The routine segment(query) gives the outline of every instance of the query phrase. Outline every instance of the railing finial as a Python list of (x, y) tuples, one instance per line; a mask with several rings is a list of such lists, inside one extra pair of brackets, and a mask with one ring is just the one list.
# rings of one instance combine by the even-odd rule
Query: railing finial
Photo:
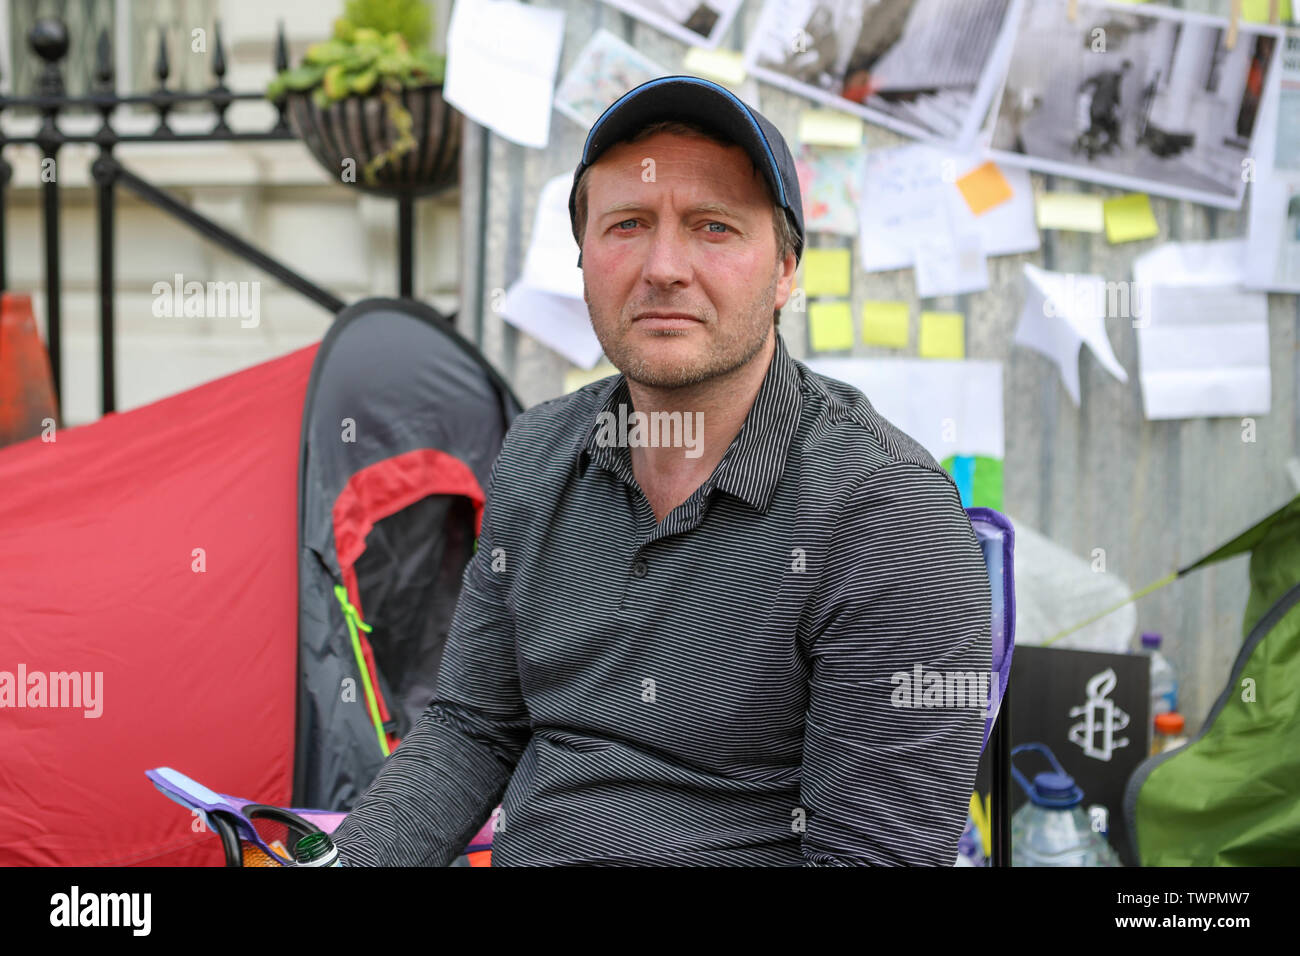
[(212, 68), (217, 81), (217, 88), (224, 88), (224, 77), (227, 70), (222, 38), (220, 19), (214, 21), (214, 47)]
[(29, 31), (28, 38), (30, 47), (46, 63), (37, 82), (37, 89), (40, 95), (51, 96), (63, 95), (64, 87), (62, 75), (58, 62), (66, 56), (69, 48), (69, 39), (66, 27), (61, 19), (54, 17), (45, 17), (37, 20)]
[(96, 46), (96, 59), (95, 76), (101, 88), (112, 89), (113, 77), (112, 50), (109, 29), (105, 28), (100, 31)]
[(165, 28), (160, 26), (158, 34), (159, 40), (157, 58), (154, 71), (159, 83), (159, 91), (165, 91), (166, 83), (170, 73)]

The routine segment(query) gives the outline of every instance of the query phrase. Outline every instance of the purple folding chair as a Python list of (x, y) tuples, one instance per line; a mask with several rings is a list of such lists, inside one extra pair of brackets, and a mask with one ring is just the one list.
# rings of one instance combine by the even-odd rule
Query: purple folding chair
[[(993, 509), (982, 507), (965, 508), (984, 558), (992, 594), (992, 651), (991, 674), (991, 713), (986, 719), (983, 748), (992, 743), (990, 759), (991, 780), (991, 866), (1009, 866), (1011, 859), (1010, 832), (1010, 776), (1009, 677), (1014, 646), (1015, 604), (1014, 585), (1014, 528), (1006, 517)], [(998, 720), (1005, 713), (1006, 719)]]

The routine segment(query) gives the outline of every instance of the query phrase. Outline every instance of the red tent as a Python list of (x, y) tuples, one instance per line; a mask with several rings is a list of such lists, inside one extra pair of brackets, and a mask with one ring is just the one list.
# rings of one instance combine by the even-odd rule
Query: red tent
[(130, 412), (0, 450), (0, 756), (0, 865), (220, 865), (222, 841), (155, 791), (144, 771), (168, 766), (222, 793), (275, 806), (343, 811), (351, 807), (431, 698), (493, 461), (519, 405), (507, 386), (446, 318), (417, 301), (375, 298), (352, 304), (337, 315), (322, 343)]
[(0, 450), (0, 748), (0, 865), (220, 865), (221, 843), (157, 794), (142, 771), (168, 764), (232, 793), (280, 806), (290, 804), (294, 757), (297, 603), (297, 488), (303, 403), (316, 345), (144, 407)]

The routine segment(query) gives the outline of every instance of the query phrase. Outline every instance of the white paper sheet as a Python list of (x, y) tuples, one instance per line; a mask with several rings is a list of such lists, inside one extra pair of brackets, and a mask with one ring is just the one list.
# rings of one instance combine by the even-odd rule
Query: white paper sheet
[(520, 278), (507, 291), (502, 307), (503, 317), (513, 325), (554, 350), (576, 365), (590, 370), (599, 360), (603, 351), (592, 329), (588, 310), (583, 297), (583, 273), (576, 265), (579, 249), (572, 234), (567, 205), (572, 175), (563, 173), (545, 183), (539, 196), (529, 246)]
[(1040, 241), (1035, 219), (1034, 200), (1029, 173), (1020, 169), (999, 167), (1014, 193), (1011, 199), (977, 216), (972, 212), (954, 181), (985, 161), (979, 153), (955, 153), (922, 144), (912, 144), (869, 152), (866, 159), (859, 212), (860, 231), (859, 260), (865, 272), (905, 269), (916, 264), (916, 246), (939, 237), (955, 237), (970, 233), (979, 235), (984, 257), (1030, 252), (1039, 249)]
[(893, 359), (815, 359), (804, 362), (813, 371), (848, 383), (862, 391), (881, 415), (925, 447), (938, 463), (952, 455), (984, 456), (1002, 459), (1004, 455), (1002, 363), (981, 360)]
[(987, 266), (980, 235), (974, 231), (958, 235), (942, 234), (919, 241), (915, 251), (915, 275), (918, 297), (925, 298), (986, 290), (988, 286)]
[(1148, 317), (1138, 326), (1139, 370), (1146, 418), (1153, 419), (1268, 414), (1271, 404), (1267, 295), (1243, 290), (1245, 240), (1167, 243), (1134, 260), (1134, 276), (1149, 298)]
[(548, 144), (553, 92), (563, 36), (564, 12), (523, 4), (510, 0), (456, 0), (448, 30), (446, 76), (443, 94), (446, 100), (467, 116), (513, 142), (541, 149)]
[[(1038, 351), (1054, 361), (1059, 367), (1063, 383), (1077, 408), (1080, 404), (1079, 356), (1081, 348), (1085, 343), (1104, 368), (1123, 383), (1128, 381), (1126, 372), (1115, 356), (1105, 331), (1105, 319), (1109, 302), (1114, 298), (1114, 287), (1108, 290), (1106, 281), (1101, 276), (1053, 273), (1028, 263), (1024, 265), (1026, 300), (1014, 337), (1015, 342)], [(1144, 310), (1147, 303), (1130, 299), (1128, 305), (1134, 314)]]
[(564, 173), (549, 180), (544, 184), (539, 195), (522, 274), (521, 281), (539, 290), (583, 300), (583, 272), (576, 264), (579, 254), (579, 247), (573, 236), (568, 207), (568, 199), (572, 184), (572, 174)]
[(604, 352), (592, 329), (588, 309), (582, 300), (542, 291), (517, 282), (506, 293), (502, 307), (503, 316), (509, 323), (555, 351), (572, 363), (585, 369), (594, 369)]

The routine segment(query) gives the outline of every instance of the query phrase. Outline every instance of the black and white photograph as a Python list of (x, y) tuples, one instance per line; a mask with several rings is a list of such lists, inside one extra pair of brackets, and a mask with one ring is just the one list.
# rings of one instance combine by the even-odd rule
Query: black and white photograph
[(765, 81), (860, 116), (914, 138), (962, 148), (971, 146), (1001, 81), (1002, 65), (1011, 48), (1014, 20), (1022, 0), (767, 0), (745, 52), (748, 69)]
[(1235, 44), (1228, 48), (1229, 24), (1224, 19), (1154, 7), (1137, 10), (1123, 3), (1080, 4), (1075, 22), (1068, 21), (1065, 0), (1047, 0), (1025, 6), (992, 133), (991, 154), (1000, 161), (1108, 185), (1228, 208), (1241, 206), (1264, 91), (1277, 57), (1280, 33), (1276, 28), (1241, 22)]
[(689, 44), (711, 49), (716, 47), (731, 24), (743, 0), (603, 0), (606, 4), (631, 15)]

